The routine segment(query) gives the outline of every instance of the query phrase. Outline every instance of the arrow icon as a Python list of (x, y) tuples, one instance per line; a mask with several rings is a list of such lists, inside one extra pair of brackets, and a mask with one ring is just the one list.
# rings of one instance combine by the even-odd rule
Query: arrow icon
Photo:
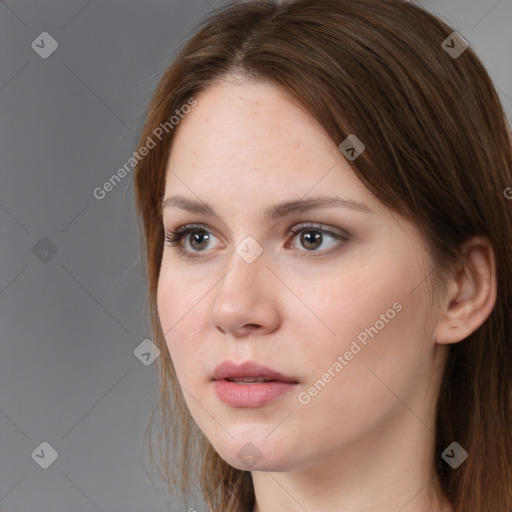
[(261, 451), (252, 443), (248, 442), (238, 451), (237, 455), (238, 459), (242, 462), (248, 467), (252, 467), (261, 459), (262, 455)]
[(135, 356), (143, 365), (148, 366), (152, 364), (156, 358), (158, 358), (160, 354), (160, 351), (156, 345), (149, 339), (145, 339), (135, 348), (134, 353)]
[(51, 240), (46, 237), (42, 237), (32, 248), (32, 253), (37, 257), (40, 262), (46, 263), (51, 260), (58, 250)]
[(365, 145), (358, 139), (356, 135), (350, 134), (340, 143), (338, 147), (339, 149), (349, 161), (354, 161), (365, 149)]
[(52, 465), (58, 457), (57, 451), (47, 442), (41, 442), (31, 454), (31, 457), (41, 468), (46, 469)]
[(256, 260), (262, 253), (263, 249), (261, 245), (251, 236), (248, 236), (237, 245), (236, 251), (245, 262), (249, 264)]
[(468, 457), (468, 453), (457, 442), (453, 442), (442, 452), (441, 456), (448, 465), (454, 469), (458, 468)]
[(454, 59), (458, 58), (468, 47), (468, 43), (461, 35), (456, 32), (452, 32), (442, 43), (441, 45), (444, 51), (450, 55)]
[(59, 46), (57, 41), (47, 32), (41, 32), (31, 43), (31, 48), (43, 59), (48, 58)]

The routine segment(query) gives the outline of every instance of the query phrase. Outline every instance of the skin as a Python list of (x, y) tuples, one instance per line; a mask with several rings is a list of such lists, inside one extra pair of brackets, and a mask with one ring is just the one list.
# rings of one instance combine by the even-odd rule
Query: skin
[[(435, 494), (432, 456), (434, 449), (434, 409), (448, 344), (462, 340), (485, 320), (495, 303), (493, 255), (481, 239), (472, 240), (467, 251), (480, 273), (472, 275), (463, 268), (447, 283), (446, 292), (433, 310), (429, 310), (427, 280), (431, 266), (423, 236), (409, 221), (392, 213), (366, 189), (351, 169), (350, 164), (318, 123), (285, 93), (271, 84), (220, 80), (197, 96), (198, 104), (178, 126), (168, 164), (164, 198), (179, 195), (211, 204), (220, 219), (171, 207), (163, 212), (163, 230), (172, 230), (189, 223), (203, 224), (211, 236), (206, 243), (189, 232), (176, 247), (164, 246), (157, 301), (162, 328), (191, 415), (222, 458), (235, 467), (251, 471), (256, 495), (255, 511), (389, 512), (452, 511), (449, 503)], [(259, 408), (229, 407), (216, 396), (209, 375), (224, 360), (257, 361), (299, 381), (293, 390)], [(286, 200), (335, 195), (364, 203), (373, 213), (329, 206), (270, 221), (263, 218), (264, 209)], [(350, 348), (352, 341), (398, 302), (403, 307), (306, 405), (298, 400)], [(323, 229), (351, 234), (348, 241), (338, 241), (325, 234), (314, 249), (289, 229), (307, 222), (319, 223)], [(263, 252), (249, 264), (234, 250), (249, 235), (259, 242)], [(257, 447), (259, 458), (249, 469), (236, 455), (248, 442)], [(180, 248), (200, 257), (189, 261), (180, 256)], [(338, 247), (332, 255), (321, 252)]]

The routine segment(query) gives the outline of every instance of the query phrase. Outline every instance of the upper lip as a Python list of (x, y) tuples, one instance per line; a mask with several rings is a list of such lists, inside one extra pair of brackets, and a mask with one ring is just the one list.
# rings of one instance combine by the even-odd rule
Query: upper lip
[(270, 368), (252, 361), (248, 361), (242, 364), (238, 364), (231, 361), (224, 361), (216, 367), (212, 376), (212, 380), (221, 380), (229, 378), (237, 379), (262, 377), (266, 380), (273, 380), (287, 382), (297, 383), (298, 381), (292, 377), (286, 376)]

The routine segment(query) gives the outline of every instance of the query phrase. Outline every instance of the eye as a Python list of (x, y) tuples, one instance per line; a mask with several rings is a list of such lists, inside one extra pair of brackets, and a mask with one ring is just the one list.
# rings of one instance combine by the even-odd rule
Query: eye
[[(180, 245), (179, 250), (181, 254), (186, 257), (186, 253), (203, 252), (208, 245), (212, 237), (216, 237), (210, 231), (203, 226), (198, 224), (192, 224), (181, 226), (175, 230), (166, 232), (165, 237), (165, 241), (172, 247)], [(183, 249), (183, 244), (179, 242), (187, 235), (190, 235), (185, 238), (184, 242), (189, 244), (192, 249)], [(191, 256), (192, 258), (196, 256)]]
[[(301, 252), (315, 253), (315, 255), (325, 255), (330, 254), (338, 250), (341, 242), (345, 242), (349, 241), (349, 234), (342, 232), (338, 233), (325, 229), (320, 224), (307, 224), (295, 226), (289, 231), (296, 236), (300, 235), (298, 239), (301, 246), (307, 250)], [(323, 245), (326, 240), (330, 240), (331, 244), (322, 250), (316, 250)]]
[[(325, 229), (320, 224), (303, 224), (290, 228), (289, 233), (295, 238), (299, 235), (299, 239), (300, 245), (305, 249), (299, 252), (320, 256), (331, 254), (340, 248), (341, 242), (349, 242), (350, 236), (345, 232), (338, 233)], [(181, 226), (175, 230), (166, 231), (165, 240), (170, 247), (178, 246), (178, 254), (188, 260), (201, 257), (198, 253), (205, 252), (212, 238), (217, 238), (211, 231), (201, 224), (190, 224)], [(324, 245), (326, 240), (330, 240), (331, 244), (322, 250), (316, 250)], [(296, 248), (287, 243), (285, 248)], [(183, 248), (188, 244), (190, 248)]]

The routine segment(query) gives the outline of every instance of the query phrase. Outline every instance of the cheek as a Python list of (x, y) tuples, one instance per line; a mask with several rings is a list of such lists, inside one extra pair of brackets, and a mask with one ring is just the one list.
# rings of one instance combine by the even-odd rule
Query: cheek
[(330, 328), (330, 338), (334, 343), (351, 338), (378, 322), (378, 327), (383, 326), (379, 316), (383, 314), (395, 324), (401, 315), (395, 311), (401, 307), (393, 304), (398, 302), (403, 305), (404, 299), (412, 290), (411, 282), (415, 279), (411, 273), (403, 269), (399, 264), (387, 265), (380, 259), (374, 262), (368, 261), (352, 265), (347, 265), (346, 270), (335, 272), (327, 278), (323, 277), (315, 285), (316, 292), (308, 297), (312, 312)]
[(196, 309), (200, 307), (200, 303), (194, 306), (198, 299), (192, 300), (191, 294), (184, 293), (187, 284), (182, 280), (176, 280), (175, 275), (171, 276), (162, 268), (158, 285), (157, 296), (157, 306), (162, 329), (169, 352), (178, 376), (187, 374), (187, 365), (190, 361), (190, 354), (197, 350), (199, 337), (190, 332), (191, 321), (197, 313)]
[(332, 284), (325, 285), (326, 293), (316, 303), (318, 316), (323, 318), (334, 333), (317, 341), (315, 352), (303, 345), (309, 354), (308, 386), (304, 402), (311, 398), (310, 405), (319, 411), (327, 407), (340, 411), (348, 411), (370, 423), (372, 417), (379, 415), (395, 402), (391, 389), (400, 396), (406, 396), (420, 373), (427, 357), (430, 342), (423, 329), (426, 305), (424, 283), (420, 286), (422, 274), (418, 267), (408, 273), (405, 265), (386, 266), (386, 273), (367, 272), (364, 276), (354, 274), (354, 279), (339, 280), (343, 283), (343, 289)]
[(371, 264), (367, 261), (357, 267), (353, 266), (327, 280), (322, 280), (311, 299), (315, 315), (328, 329), (315, 320), (317, 331), (314, 351), (307, 343), (307, 339), (314, 334), (304, 319), (301, 331), (305, 336), (301, 337), (307, 344), (302, 348), (308, 352), (308, 359), (316, 361), (314, 373), (309, 372), (310, 379), (316, 380), (336, 362), (338, 356), (344, 356), (348, 363), (343, 369), (343, 373), (352, 375), (355, 380), (361, 378), (363, 372), (368, 378), (369, 369), (382, 370), (393, 380), (393, 371), (400, 371), (409, 364), (421, 364), (429, 343), (423, 331), (426, 309), (424, 271), (418, 263), (418, 257), (397, 260), (392, 253), (386, 258), (383, 254)]

